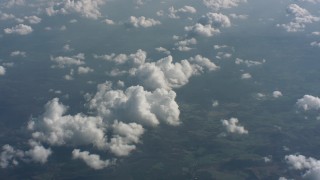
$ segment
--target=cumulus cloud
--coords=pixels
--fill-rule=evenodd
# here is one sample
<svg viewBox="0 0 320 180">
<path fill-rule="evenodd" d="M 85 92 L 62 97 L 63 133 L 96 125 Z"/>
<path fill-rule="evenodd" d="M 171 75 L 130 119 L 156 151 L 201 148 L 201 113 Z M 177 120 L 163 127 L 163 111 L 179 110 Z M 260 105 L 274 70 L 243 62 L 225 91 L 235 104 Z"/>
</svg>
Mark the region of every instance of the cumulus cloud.
<svg viewBox="0 0 320 180">
<path fill-rule="evenodd" d="M 2 66 L 0 66 L 0 76 L 5 75 L 6 71 L 6 69 Z"/>
<path fill-rule="evenodd" d="M 296 4 L 290 4 L 287 8 L 287 13 L 293 17 L 292 21 L 286 24 L 278 24 L 277 26 L 284 28 L 287 32 L 291 32 L 304 31 L 306 24 L 308 24 L 316 22 L 320 20 L 320 17 L 318 17 L 311 15 L 309 11 L 303 8 Z"/>
<path fill-rule="evenodd" d="M 16 57 L 18 56 L 22 57 L 26 57 L 26 52 L 22 51 L 14 51 L 10 53 L 11 58 L 12 57 Z"/>
<path fill-rule="evenodd" d="M 177 50 L 182 51 L 191 51 L 189 50 L 193 49 L 188 46 L 197 44 L 197 40 L 194 38 L 189 38 L 191 39 L 187 39 L 176 42 L 175 45 L 177 48 Z"/>
<path fill-rule="evenodd" d="M 112 62 L 114 62 L 117 64 L 131 63 L 129 64 L 135 66 L 145 63 L 147 55 L 148 54 L 144 51 L 140 49 L 135 53 L 129 54 L 130 55 L 124 54 L 119 54 L 117 55 L 113 53 L 109 55 L 93 55 L 95 59 L 100 59 Z"/>
<path fill-rule="evenodd" d="M 196 24 L 192 26 L 189 26 L 185 27 L 185 30 L 192 34 L 197 35 L 201 35 L 206 37 L 210 37 L 216 34 L 220 33 L 220 32 L 219 28 L 224 27 L 230 27 L 231 25 L 230 19 L 226 16 L 220 13 L 212 13 L 210 12 L 200 18 Z"/>
<path fill-rule="evenodd" d="M 118 156 L 126 156 L 130 154 L 130 152 L 136 149 L 136 146 L 133 144 L 139 143 L 140 139 L 140 137 L 144 132 L 144 128 L 140 125 L 136 123 L 131 123 L 127 124 L 116 120 L 113 124 L 112 126 L 114 134 L 114 135 L 111 139 L 111 141 L 108 146 L 111 152 Z"/>
<path fill-rule="evenodd" d="M 168 13 L 169 18 L 178 19 L 181 17 L 186 17 L 188 13 L 189 14 L 195 14 L 197 11 L 194 7 L 190 6 L 184 6 L 184 7 L 177 9 L 173 8 L 175 7 L 170 7 L 169 10 L 169 15 Z"/>
<path fill-rule="evenodd" d="M 278 98 L 284 95 L 282 93 L 281 91 L 273 91 L 273 93 L 272 94 L 274 98 Z"/>
<path fill-rule="evenodd" d="M 31 147 L 31 149 L 25 152 L 25 155 L 30 157 L 32 161 L 37 162 L 42 164 L 46 163 L 48 158 L 52 153 L 51 148 L 47 149 L 38 143 L 30 139 L 29 144 Z"/>
<path fill-rule="evenodd" d="M 100 149 L 106 148 L 105 129 L 104 124 L 101 117 L 96 117 L 86 116 L 82 114 L 77 114 L 73 116 L 69 115 L 63 115 L 67 112 L 67 107 L 60 103 L 58 98 L 54 98 L 45 105 L 45 111 L 43 115 L 35 119 L 31 120 L 28 124 L 28 128 L 32 133 L 33 139 L 53 145 L 61 146 L 62 145 L 93 145 Z"/>
<path fill-rule="evenodd" d="M 143 16 L 138 17 L 132 16 L 130 16 L 130 18 L 128 22 L 128 24 L 132 26 L 137 28 L 140 27 L 146 28 L 154 26 L 161 24 L 161 22 L 157 20 L 151 19 L 153 18 L 147 18 Z"/>
<path fill-rule="evenodd" d="M 88 67 L 84 67 L 80 66 L 79 68 L 78 66 L 78 74 L 87 74 L 94 71 L 92 68 Z"/>
<path fill-rule="evenodd" d="M 228 120 L 223 120 L 221 121 L 223 126 L 226 128 L 227 132 L 231 133 L 240 134 L 248 134 L 248 131 L 242 126 L 238 125 L 239 121 L 237 118 L 231 118 Z"/>
<path fill-rule="evenodd" d="M 250 73 L 244 73 L 241 75 L 241 79 L 251 79 L 252 77 Z"/>
<path fill-rule="evenodd" d="M 179 62 L 173 63 L 173 57 L 169 56 L 161 59 L 155 62 L 147 63 L 142 65 L 134 71 L 133 75 L 137 77 L 144 86 L 150 89 L 162 88 L 169 89 L 174 88 L 178 88 L 188 83 L 189 79 L 192 75 L 197 75 L 201 73 L 206 69 L 213 71 L 220 68 L 217 66 L 207 58 L 198 55 L 187 60 L 182 60 Z"/>
<path fill-rule="evenodd" d="M 25 156 L 23 151 L 14 149 L 13 147 L 7 144 L 2 147 L 2 151 L 0 157 L 0 164 L 1 168 L 6 168 L 10 166 L 15 166 L 19 164 L 18 159 L 20 159 L 24 157 Z"/>
<path fill-rule="evenodd" d="M 70 57 L 66 56 L 62 56 L 54 57 L 52 56 L 50 57 L 51 61 L 55 62 L 57 65 L 51 67 L 56 67 L 63 68 L 67 66 L 77 65 L 75 66 L 77 66 L 85 64 L 85 62 L 83 61 L 85 58 L 84 54 L 82 53 L 80 53 L 78 54 Z"/>
<path fill-rule="evenodd" d="M 47 8 L 46 7 L 46 11 L 47 15 L 52 16 L 58 14 L 78 13 L 79 14 L 83 17 L 93 19 L 97 19 L 101 17 L 100 7 L 105 4 L 105 0 L 76 0 L 78 1 L 72 0 L 65 0 L 62 2 L 53 4 L 53 5 Z"/>
<path fill-rule="evenodd" d="M 26 20 L 31 24 L 36 24 L 40 23 L 42 19 L 36 16 L 25 16 L 24 19 Z"/>
<path fill-rule="evenodd" d="M 5 28 L 4 31 L 6 34 L 11 34 L 26 35 L 32 33 L 33 31 L 32 27 L 24 24 L 19 24 L 11 28 Z"/>
<path fill-rule="evenodd" d="M 152 126 L 156 126 L 162 121 L 168 124 L 173 125 L 180 125 L 179 116 L 180 112 L 179 107 L 175 100 L 176 95 L 174 91 L 162 89 L 157 89 L 153 92 L 147 91 L 141 86 L 132 86 L 128 88 L 124 91 L 120 90 L 113 90 L 111 82 L 106 82 L 106 83 L 98 85 L 98 90 L 94 97 L 90 100 L 89 105 L 90 108 L 96 110 L 101 117 L 114 119 L 118 119 L 126 121 L 131 121 L 141 123 Z"/>
<path fill-rule="evenodd" d="M 247 2 L 247 0 L 203 0 L 203 3 L 206 7 L 216 10 L 222 9 L 235 7 L 239 5 L 241 3 Z"/>
<path fill-rule="evenodd" d="M 13 7 L 14 6 L 20 6 L 25 5 L 25 0 L 7 0 L 4 4 L 3 2 L 4 7 L 9 8 Z"/>
<path fill-rule="evenodd" d="M 82 151 L 79 149 L 75 149 L 72 151 L 72 155 L 73 159 L 78 159 L 82 160 L 90 167 L 96 170 L 99 170 L 107 167 L 113 164 L 115 163 L 109 160 L 101 160 L 99 155 L 93 154 L 91 154 L 87 151 Z"/>
<path fill-rule="evenodd" d="M 304 172 L 302 176 L 303 179 L 316 180 L 320 178 L 320 161 L 312 157 L 310 157 L 308 158 L 302 155 L 288 155 L 284 157 L 287 163 L 291 168 L 295 170 L 299 170 Z"/>
<path fill-rule="evenodd" d="M 320 98 L 318 97 L 317 97 L 310 95 L 305 95 L 300 99 L 298 99 L 297 103 L 296 103 L 299 108 L 301 108 L 306 111 L 311 110 L 319 110 L 320 108 Z"/>
<path fill-rule="evenodd" d="M 159 47 L 154 49 L 157 50 L 155 51 L 162 52 L 167 55 L 170 55 L 171 53 L 169 50 L 163 47 Z"/>
<path fill-rule="evenodd" d="M 4 13 L 0 11 L 0 20 L 6 20 L 15 19 L 15 15 L 6 13 Z"/>
<path fill-rule="evenodd" d="M 264 59 L 260 62 L 260 61 L 244 60 L 239 58 L 236 58 L 235 63 L 235 64 L 240 65 L 242 64 L 248 66 L 246 67 L 258 66 L 263 64 L 267 61 Z"/>
</svg>

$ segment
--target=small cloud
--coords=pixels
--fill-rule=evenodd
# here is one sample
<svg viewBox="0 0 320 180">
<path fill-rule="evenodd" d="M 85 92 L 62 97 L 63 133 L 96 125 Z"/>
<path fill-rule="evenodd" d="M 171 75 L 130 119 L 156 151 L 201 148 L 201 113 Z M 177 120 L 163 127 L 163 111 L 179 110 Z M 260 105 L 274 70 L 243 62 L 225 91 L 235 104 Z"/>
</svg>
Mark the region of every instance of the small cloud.
<svg viewBox="0 0 320 180">
<path fill-rule="evenodd" d="M 7 34 L 11 34 L 26 35 L 32 33 L 33 31 L 32 27 L 28 26 L 29 25 L 20 24 L 18 25 L 17 25 L 11 28 L 8 28 L 4 29 L 4 32 Z"/>
<path fill-rule="evenodd" d="M 243 134 L 248 134 L 248 131 L 242 126 L 238 125 L 239 121 L 237 118 L 231 118 L 228 120 L 221 120 L 222 124 L 226 129 L 228 133 Z"/>
</svg>

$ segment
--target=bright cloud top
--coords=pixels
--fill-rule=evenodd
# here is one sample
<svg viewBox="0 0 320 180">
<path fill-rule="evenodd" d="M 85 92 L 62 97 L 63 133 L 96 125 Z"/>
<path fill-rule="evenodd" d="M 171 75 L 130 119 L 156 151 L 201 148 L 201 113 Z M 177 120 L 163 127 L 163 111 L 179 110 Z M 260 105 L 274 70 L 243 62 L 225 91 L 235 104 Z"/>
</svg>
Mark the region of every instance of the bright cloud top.
<svg viewBox="0 0 320 180">
<path fill-rule="evenodd" d="M 239 121 L 237 118 L 231 118 L 228 120 L 221 120 L 223 126 L 226 128 L 227 132 L 231 133 L 240 134 L 248 134 L 248 131 L 242 126 L 238 125 Z"/>
</svg>

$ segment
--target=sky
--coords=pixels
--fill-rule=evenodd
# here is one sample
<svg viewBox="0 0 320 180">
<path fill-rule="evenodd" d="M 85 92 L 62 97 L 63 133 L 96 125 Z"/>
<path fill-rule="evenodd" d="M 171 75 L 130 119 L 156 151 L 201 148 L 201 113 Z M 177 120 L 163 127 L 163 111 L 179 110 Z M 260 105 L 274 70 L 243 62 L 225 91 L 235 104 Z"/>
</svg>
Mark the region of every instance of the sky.
<svg viewBox="0 0 320 180">
<path fill-rule="evenodd" d="M 0 176 L 6 179 L 86 179 L 90 178 L 103 179 L 320 179 L 320 161 L 318 132 L 320 116 L 319 60 L 320 50 L 320 0 L 314 0 L 161 0 L 33 0 L 0 0 Z"/>
</svg>

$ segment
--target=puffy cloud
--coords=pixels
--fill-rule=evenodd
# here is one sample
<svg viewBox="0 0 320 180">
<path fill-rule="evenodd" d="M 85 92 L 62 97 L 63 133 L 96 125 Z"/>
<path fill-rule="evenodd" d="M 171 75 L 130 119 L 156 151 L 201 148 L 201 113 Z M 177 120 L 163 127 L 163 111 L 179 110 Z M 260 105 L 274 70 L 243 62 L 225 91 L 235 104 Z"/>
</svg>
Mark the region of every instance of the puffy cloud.
<svg viewBox="0 0 320 180">
<path fill-rule="evenodd" d="M 15 19 L 15 16 L 12 14 L 4 13 L 0 11 L 0 20 L 4 20 Z"/>
<path fill-rule="evenodd" d="M 236 58 L 235 63 L 235 64 L 239 65 L 243 64 L 247 66 L 247 67 L 258 66 L 263 64 L 267 61 L 264 59 L 260 62 L 259 61 L 245 60 L 238 58 Z"/>
<path fill-rule="evenodd" d="M 93 154 L 91 154 L 87 151 L 80 151 L 80 149 L 75 149 L 72 151 L 72 155 L 73 159 L 80 159 L 84 161 L 88 166 L 96 170 L 102 169 L 107 167 L 113 164 L 115 163 L 109 160 L 101 160 L 99 155 Z"/>
<path fill-rule="evenodd" d="M 7 34 L 11 34 L 26 35 L 32 33 L 33 31 L 32 27 L 31 27 L 27 25 L 21 24 L 19 24 L 11 28 L 8 28 L 4 29 L 4 32 Z"/>
<path fill-rule="evenodd" d="M 77 13 L 84 17 L 92 19 L 97 19 L 102 16 L 100 10 L 99 12 L 99 7 L 100 9 L 101 5 L 105 4 L 105 0 L 63 0 L 63 2 L 57 3 L 47 8 L 46 7 L 46 11 L 47 15 L 51 16 L 56 14 L 60 14 Z"/>
<path fill-rule="evenodd" d="M 241 79 L 251 79 L 252 77 L 250 73 L 244 73 L 241 75 Z"/>
<path fill-rule="evenodd" d="M 188 47 L 191 45 L 193 45 L 197 44 L 197 40 L 194 38 L 189 38 L 191 39 L 187 39 L 176 42 L 175 45 L 179 51 L 188 51 L 192 49 L 193 48 Z"/>
<path fill-rule="evenodd" d="M 0 66 L 0 76 L 5 75 L 6 71 L 6 69 L 2 66 Z"/>
<path fill-rule="evenodd" d="M 203 0 L 203 4 L 209 8 L 211 8 L 215 10 L 227 8 L 235 7 L 239 5 L 240 3 L 247 2 L 247 0 Z"/>
<path fill-rule="evenodd" d="M 26 57 L 26 52 L 22 51 L 14 51 L 10 53 L 10 56 L 14 57 L 18 56 L 22 57 Z"/>
<path fill-rule="evenodd" d="M 231 13 L 233 14 L 229 14 L 230 17 L 234 19 L 243 19 L 241 20 L 246 19 L 248 18 L 248 15 L 237 14 Z"/>
<path fill-rule="evenodd" d="M 20 6 L 25 5 L 25 0 L 7 0 L 4 4 L 4 5 L 6 8 L 10 8 L 14 6 Z"/>
<path fill-rule="evenodd" d="M 173 59 L 172 56 L 165 57 L 155 62 L 150 63 L 146 63 L 142 65 L 137 69 L 135 70 L 134 74 L 141 82 L 144 86 L 151 89 L 162 88 L 168 89 L 180 87 L 188 83 L 189 79 L 192 75 L 196 75 L 204 71 L 204 69 L 208 69 L 210 71 L 216 70 L 219 68 L 215 64 L 208 59 L 198 55 L 187 60 L 182 60 L 179 62 L 173 63 Z"/>
<path fill-rule="evenodd" d="M 25 152 L 25 155 L 30 157 L 32 161 L 44 164 L 45 163 L 46 163 L 48 158 L 52 153 L 51 149 L 50 148 L 48 149 L 44 148 L 43 146 L 36 142 L 30 139 L 29 144 L 32 148 L 29 150 Z"/>
<path fill-rule="evenodd" d="M 192 34 L 206 36 L 206 37 L 210 37 L 216 34 L 220 33 L 220 32 L 219 28 L 224 27 L 230 27 L 231 25 L 231 23 L 228 17 L 220 13 L 210 13 L 212 12 L 208 13 L 204 16 L 201 17 L 195 25 L 185 27 L 185 30 Z"/>
<path fill-rule="evenodd" d="M 238 125 L 239 120 L 236 118 L 231 118 L 228 120 L 223 120 L 221 121 L 223 126 L 226 128 L 227 132 L 231 133 L 242 134 L 248 134 L 248 131 L 242 126 Z"/>
<path fill-rule="evenodd" d="M 163 47 L 159 47 L 154 49 L 157 50 L 155 51 L 162 52 L 167 55 L 170 55 L 171 53 L 169 50 Z"/>
<path fill-rule="evenodd" d="M 106 83 L 98 85 L 98 91 L 90 101 L 89 103 L 89 107 L 96 110 L 98 114 L 106 119 L 117 119 L 129 121 L 137 122 L 152 126 L 156 126 L 162 121 L 168 124 L 172 125 L 176 125 L 180 124 L 179 117 L 180 112 L 179 107 L 175 100 L 176 95 L 174 91 L 162 89 L 157 89 L 153 92 L 145 91 L 142 86 L 132 86 L 128 88 L 124 91 L 120 90 L 112 90 L 112 85 L 110 82 L 106 82 Z"/>
<path fill-rule="evenodd" d="M 288 155 L 284 157 L 288 165 L 290 165 L 290 167 L 296 170 L 304 171 L 304 173 L 302 176 L 303 179 L 313 180 L 317 180 L 320 179 L 320 161 L 314 158 L 310 157 L 308 158 L 302 155 Z"/>
<path fill-rule="evenodd" d="M 305 111 L 310 110 L 319 110 L 320 108 L 320 98 L 318 97 L 317 97 L 310 95 L 304 95 L 303 97 L 304 98 L 298 99 L 297 103 L 296 103 L 298 107 L 304 109 Z"/>
<path fill-rule="evenodd" d="M 138 28 L 139 27 L 143 27 L 145 28 L 150 27 L 161 24 L 161 22 L 157 20 L 155 20 L 151 18 L 147 18 L 143 16 L 138 17 L 132 16 L 130 16 L 130 20 L 129 18 L 128 24 Z"/>
<path fill-rule="evenodd" d="M 80 67 L 82 66 L 78 67 L 78 74 L 87 74 L 94 71 L 92 68 L 88 67 Z"/>
<path fill-rule="evenodd" d="M 293 16 L 293 17 L 292 21 L 286 24 L 279 24 L 276 26 L 282 27 L 288 32 L 292 32 L 303 31 L 305 28 L 306 24 L 316 22 L 320 20 L 320 18 L 318 17 L 312 16 L 309 11 L 303 8 L 302 8 L 296 4 L 290 4 L 287 8 L 287 12 L 288 14 Z"/>
<path fill-rule="evenodd" d="M 104 22 L 109 25 L 114 25 L 115 23 L 113 20 L 109 19 L 105 19 Z"/>
<path fill-rule="evenodd" d="M 28 122 L 28 129 L 32 131 L 32 135 L 33 139 L 48 143 L 51 145 L 58 145 L 56 146 L 65 145 L 93 145 L 101 149 L 106 148 L 105 129 L 105 125 L 100 117 L 96 117 L 86 116 L 82 114 L 77 114 L 73 116 L 69 115 L 63 115 L 66 113 L 67 107 L 60 103 L 58 98 L 54 98 L 45 105 L 45 111 L 43 115 Z"/>
<path fill-rule="evenodd" d="M 31 24 L 36 24 L 40 23 L 42 19 L 36 16 L 25 16 L 24 19 L 25 19 Z"/>
<path fill-rule="evenodd" d="M 124 124 L 126 123 L 115 121 L 112 126 L 113 130 L 115 134 L 111 139 L 111 141 L 108 145 L 108 147 L 115 155 L 120 156 L 125 156 L 129 155 L 132 150 L 136 149 L 136 146 L 133 144 L 139 143 L 140 136 L 144 133 L 144 130 L 142 126 L 138 124 L 134 123 Z"/>
<path fill-rule="evenodd" d="M 2 147 L 2 151 L 0 157 L 0 164 L 1 168 L 7 168 L 9 166 L 15 166 L 19 164 L 18 159 L 23 158 L 25 156 L 23 151 L 14 149 L 13 147 L 7 144 Z"/>
<path fill-rule="evenodd" d="M 54 66 L 53 67 L 65 68 L 64 67 L 66 66 L 77 65 L 77 66 L 85 64 L 85 62 L 83 61 L 85 58 L 84 54 L 83 53 L 79 53 L 79 54 L 69 57 L 65 56 L 61 56 L 55 57 L 52 56 L 50 57 L 51 61 L 55 62 L 58 65 Z"/>
<path fill-rule="evenodd" d="M 188 14 L 195 14 L 197 11 L 194 7 L 190 6 L 185 6 L 179 9 L 175 9 L 174 7 L 170 7 L 169 10 L 169 15 L 168 13 L 169 18 L 178 19 L 182 16 L 186 16 Z"/>
<path fill-rule="evenodd" d="M 274 91 L 272 95 L 273 95 L 274 98 L 278 98 L 284 95 L 281 94 L 283 93 L 279 91 Z"/>
<path fill-rule="evenodd" d="M 140 49 L 135 53 L 133 53 L 129 55 L 125 54 L 119 54 L 117 55 L 113 53 L 109 55 L 94 55 L 94 58 L 114 62 L 117 64 L 123 64 L 130 61 L 131 65 L 140 65 L 144 63 L 145 63 L 147 55 L 148 54 L 144 51 Z"/>
</svg>

